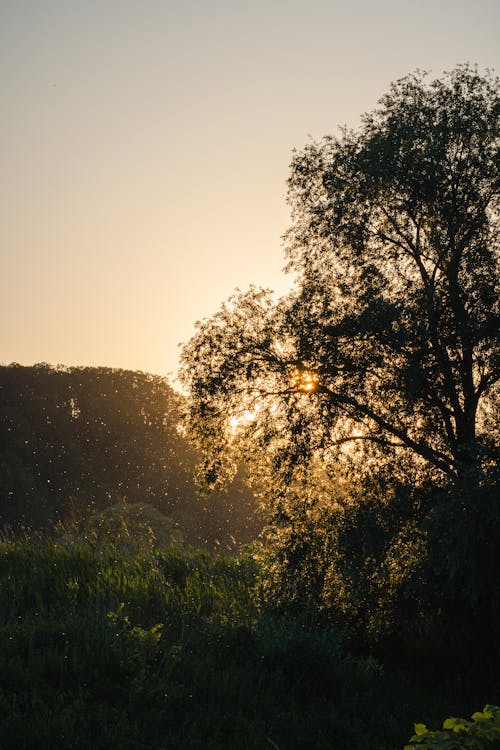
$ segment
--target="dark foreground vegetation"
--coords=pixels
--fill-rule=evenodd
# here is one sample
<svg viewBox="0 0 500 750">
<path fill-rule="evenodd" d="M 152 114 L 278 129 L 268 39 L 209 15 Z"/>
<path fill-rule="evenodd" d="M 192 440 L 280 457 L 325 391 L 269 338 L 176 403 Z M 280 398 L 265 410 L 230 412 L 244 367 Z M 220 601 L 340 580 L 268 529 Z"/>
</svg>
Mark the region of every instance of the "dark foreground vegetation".
<svg viewBox="0 0 500 750">
<path fill-rule="evenodd" d="M 144 556 L 120 554 L 114 546 L 98 549 L 87 543 L 25 540 L 3 542 L 0 547 L 0 705 L 1 747 L 5 750 L 69 748 L 184 749 L 253 749 L 398 750 L 411 737 L 414 720 L 438 726 L 443 716 L 470 714 L 473 708 L 486 703 L 492 686 L 478 683 L 471 656 L 469 673 L 454 668 L 448 652 L 430 653 L 423 659 L 401 649 L 391 658 L 388 653 L 366 654 L 335 628 L 310 629 L 302 620 L 278 617 L 262 597 L 258 569 L 251 557 L 229 558 L 173 548 Z"/>
</svg>

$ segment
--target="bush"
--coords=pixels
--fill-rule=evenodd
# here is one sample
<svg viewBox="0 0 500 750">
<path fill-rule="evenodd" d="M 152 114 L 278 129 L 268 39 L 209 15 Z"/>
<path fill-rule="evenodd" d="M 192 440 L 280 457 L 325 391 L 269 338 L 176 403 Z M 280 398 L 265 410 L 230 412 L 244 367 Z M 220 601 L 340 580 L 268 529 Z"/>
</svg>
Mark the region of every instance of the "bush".
<svg viewBox="0 0 500 750">
<path fill-rule="evenodd" d="M 482 712 L 474 712 L 471 721 L 455 717 L 447 718 L 443 723 L 443 730 L 429 731 L 425 724 L 415 724 L 415 733 L 410 740 L 410 744 L 406 745 L 404 750 L 482 750 L 500 748 L 500 708 L 492 705 L 486 705 Z"/>
</svg>

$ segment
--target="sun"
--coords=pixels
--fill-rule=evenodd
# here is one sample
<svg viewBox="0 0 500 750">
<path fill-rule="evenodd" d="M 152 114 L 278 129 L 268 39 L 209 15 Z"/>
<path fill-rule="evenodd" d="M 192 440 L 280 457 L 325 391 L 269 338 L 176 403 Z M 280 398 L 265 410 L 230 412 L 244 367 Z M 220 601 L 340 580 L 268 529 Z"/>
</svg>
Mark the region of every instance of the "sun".
<svg viewBox="0 0 500 750">
<path fill-rule="evenodd" d="M 319 378 L 318 374 L 307 370 L 302 370 L 298 368 L 294 368 L 291 375 L 291 383 L 293 388 L 304 393 L 313 393 L 318 389 L 319 383 Z"/>
</svg>

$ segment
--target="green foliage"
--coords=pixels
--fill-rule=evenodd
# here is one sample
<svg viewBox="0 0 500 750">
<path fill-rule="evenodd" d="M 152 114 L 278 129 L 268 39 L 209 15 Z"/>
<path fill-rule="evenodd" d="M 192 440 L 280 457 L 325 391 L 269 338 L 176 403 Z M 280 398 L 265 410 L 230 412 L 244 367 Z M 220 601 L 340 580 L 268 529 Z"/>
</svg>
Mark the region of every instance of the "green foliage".
<svg viewBox="0 0 500 750">
<path fill-rule="evenodd" d="M 500 708 L 490 705 L 486 705 L 482 712 L 475 712 L 472 716 L 472 720 L 451 717 L 443 721 L 443 731 L 429 731 L 425 724 L 415 724 L 415 735 L 411 737 L 410 744 L 406 745 L 404 750 L 468 750 L 485 750 L 494 746 L 500 747 Z"/>
<path fill-rule="evenodd" d="M 387 670 L 372 657 L 346 654 L 344 640 L 335 627 L 315 629 L 299 618 L 284 618 L 264 610 L 259 593 L 260 571 L 251 557 L 229 558 L 174 547 L 147 555 L 122 555 L 116 547 L 100 548 L 87 543 L 26 540 L 0 543 L 0 703 L 3 750 L 53 750 L 54 746 L 76 750 L 152 749 L 229 750 L 256 750 L 275 746 L 281 749 L 358 750 L 374 744 L 378 750 L 393 750 L 404 743 L 406 728 L 416 714 L 435 718 L 451 704 L 449 685 L 439 683 L 414 682 L 400 672 Z"/>
<path fill-rule="evenodd" d="M 124 614 L 124 605 L 122 601 L 115 612 L 108 612 L 107 616 L 110 622 L 112 633 L 111 649 L 117 654 L 120 666 L 124 673 L 129 673 L 136 690 L 148 688 L 148 682 L 156 676 L 151 668 L 157 662 L 161 654 L 160 646 L 163 624 L 157 623 L 147 630 L 137 625 L 133 626 L 129 616 Z"/>
<path fill-rule="evenodd" d="M 89 542 L 100 548 L 116 547 L 123 554 L 134 554 L 150 552 L 155 549 L 163 549 L 175 544 L 183 543 L 183 534 L 179 527 L 173 519 L 160 512 L 153 505 L 136 503 L 132 504 L 122 503 L 95 513 L 81 520 L 76 519 L 73 525 L 67 523 L 62 525 L 59 530 L 61 535 L 79 538 L 85 537 Z"/>
<path fill-rule="evenodd" d="M 283 613 L 300 615 L 316 622 L 332 622 L 352 633 L 367 634 L 370 640 L 392 633 L 415 632 L 421 611 L 423 597 L 431 595 L 423 586 L 423 571 L 427 549 L 425 537 L 414 518 L 425 513 L 425 498 L 411 487 L 399 486 L 381 486 L 372 482 L 372 486 L 362 485 L 348 494 L 332 487 L 331 493 L 325 496 L 304 486 L 300 495 L 290 491 L 281 501 L 277 511 L 267 528 L 260 554 L 264 571 L 263 590 L 269 606 Z"/>
</svg>

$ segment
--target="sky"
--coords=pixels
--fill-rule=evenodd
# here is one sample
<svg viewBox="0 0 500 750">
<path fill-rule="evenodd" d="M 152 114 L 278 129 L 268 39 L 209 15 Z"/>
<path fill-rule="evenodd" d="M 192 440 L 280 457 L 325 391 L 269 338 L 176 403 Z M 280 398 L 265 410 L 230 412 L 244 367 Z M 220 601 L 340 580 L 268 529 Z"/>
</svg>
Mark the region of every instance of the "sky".
<svg viewBox="0 0 500 750">
<path fill-rule="evenodd" d="M 372 110 L 391 82 L 417 69 L 429 70 L 436 76 L 466 61 L 500 72 L 500 2 L 496 0 L 300 0 L 183 0 L 0 0 L 0 363 L 94 365 L 143 370 L 175 378 L 180 345 L 193 335 L 195 322 L 213 314 L 236 288 L 245 289 L 252 283 L 285 294 L 292 280 L 281 272 L 285 263 L 281 238 L 290 223 L 285 187 L 293 151 L 344 126 L 356 127 L 363 112 Z"/>
</svg>

